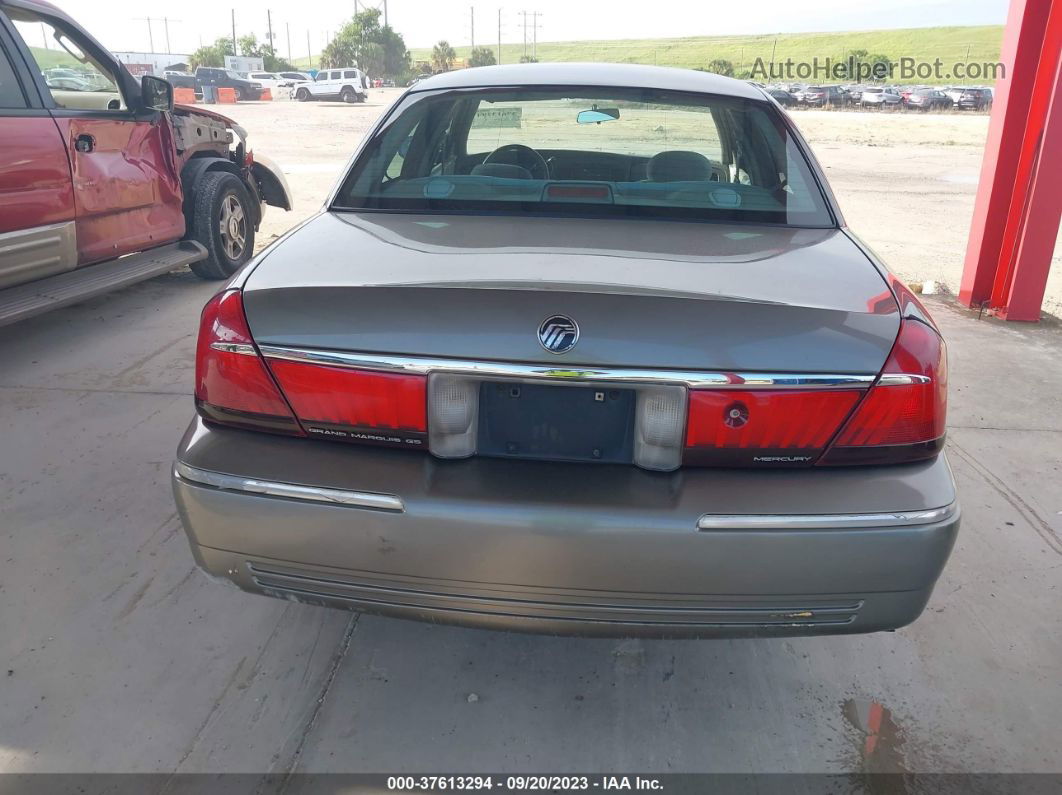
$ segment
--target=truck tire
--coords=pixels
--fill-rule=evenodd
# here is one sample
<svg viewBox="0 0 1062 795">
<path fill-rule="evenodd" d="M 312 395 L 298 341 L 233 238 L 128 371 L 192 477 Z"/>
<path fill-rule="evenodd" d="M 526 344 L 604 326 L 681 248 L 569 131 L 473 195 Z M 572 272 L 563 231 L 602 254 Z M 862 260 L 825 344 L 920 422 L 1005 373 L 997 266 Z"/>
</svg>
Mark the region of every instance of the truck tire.
<svg viewBox="0 0 1062 795">
<path fill-rule="evenodd" d="M 251 198 L 241 179 L 232 173 L 224 171 L 212 171 L 204 174 L 195 185 L 189 238 L 200 242 L 208 251 L 208 257 L 190 265 L 191 270 L 201 278 L 211 280 L 227 279 L 251 258 L 253 252 L 255 231 L 251 210 Z"/>
<path fill-rule="evenodd" d="M 310 98 L 310 92 L 305 88 L 300 88 L 296 93 L 296 99 L 301 102 L 307 102 Z"/>
<path fill-rule="evenodd" d="M 351 87 L 344 87 L 340 94 L 340 99 L 344 102 L 350 104 L 354 103 L 358 101 L 358 95 Z"/>
</svg>

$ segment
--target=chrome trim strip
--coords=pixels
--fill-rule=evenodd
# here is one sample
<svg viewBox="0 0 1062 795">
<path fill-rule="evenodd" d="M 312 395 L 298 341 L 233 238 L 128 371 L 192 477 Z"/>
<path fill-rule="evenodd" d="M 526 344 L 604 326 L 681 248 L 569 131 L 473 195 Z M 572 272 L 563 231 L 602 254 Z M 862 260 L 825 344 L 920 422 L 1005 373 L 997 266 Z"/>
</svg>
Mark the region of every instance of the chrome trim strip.
<svg viewBox="0 0 1062 795">
<path fill-rule="evenodd" d="M 253 345 L 248 344 L 221 342 L 213 342 L 209 345 L 211 349 L 226 352 L 252 356 L 257 356 L 257 353 Z"/>
<path fill-rule="evenodd" d="M 910 385 L 914 384 L 929 383 L 932 379 L 924 375 L 908 374 L 885 374 L 881 376 L 876 385 L 882 386 Z"/>
<path fill-rule="evenodd" d="M 241 477 L 195 468 L 177 460 L 174 466 L 175 475 L 189 481 L 223 490 L 252 493 L 284 498 L 398 512 L 404 512 L 404 504 L 400 498 L 393 495 L 318 487 L 313 487 Z"/>
<path fill-rule="evenodd" d="M 401 372 L 419 374 L 439 372 L 485 377 L 508 378 L 531 378 L 628 383 L 680 384 L 692 388 L 743 389 L 865 389 L 876 379 L 874 375 L 776 373 L 736 373 L 630 368 L 592 368 L 576 365 L 567 368 L 543 365 L 348 352 L 260 345 L 261 353 L 268 358 L 386 372 Z"/>
<path fill-rule="evenodd" d="M 958 503 L 954 502 L 947 506 L 929 510 L 898 512 L 854 514 L 790 515 L 765 514 L 761 515 L 736 515 L 704 514 L 698 521 L 697 526 L 699 531 L 730 530 L 827 530 L 856 528 L 916 526 L 935 523 L 952 518 L 958 513 Z"/>
</svg>

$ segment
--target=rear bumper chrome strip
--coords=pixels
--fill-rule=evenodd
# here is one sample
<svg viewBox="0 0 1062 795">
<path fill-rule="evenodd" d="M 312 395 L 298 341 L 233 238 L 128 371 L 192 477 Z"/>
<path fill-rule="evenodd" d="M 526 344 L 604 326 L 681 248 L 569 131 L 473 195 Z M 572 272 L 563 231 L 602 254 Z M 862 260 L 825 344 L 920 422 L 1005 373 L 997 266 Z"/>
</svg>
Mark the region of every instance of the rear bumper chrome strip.
<svg viewBox="0 0 1062 795">
<path fill-rule="evenodd" d="M 404 505 L 401 499 L 393 495 L 308 486 L 240 477 L 201 469 L 176 461 L 174 467 L 175 474 L 181 479 L 223 490 L 249 493 L 284 498 L 397 512 L 404 512 Z"/>
<path fill-rule="evenodd" d="M 706 514 L 698 520 L 698 531 L 733 530 L 824 530 L 858 528 L 903 527 L 933 524 L 953 518 L 958 513 L 958 503 L 954 502 L 946 506 L 934 509 L 915 511 L 855 514 L 791 515 L 730 515 Z"/>
<path fill-rule="evenodd" d="M 693 388 L 738 389 L 866 389 L 876 380 L 877 375 L 722 372 L 629 368 L 592 368 L 576 364 L 566 367 L 542 365 L 364 353 L 260 345 L 259 349 L 266 358 L 287 360 L 374 371 L 425 374 L 437 372 L 496 378 L 528 378 L 626 383 L 678 384 Z"/>
</svg>

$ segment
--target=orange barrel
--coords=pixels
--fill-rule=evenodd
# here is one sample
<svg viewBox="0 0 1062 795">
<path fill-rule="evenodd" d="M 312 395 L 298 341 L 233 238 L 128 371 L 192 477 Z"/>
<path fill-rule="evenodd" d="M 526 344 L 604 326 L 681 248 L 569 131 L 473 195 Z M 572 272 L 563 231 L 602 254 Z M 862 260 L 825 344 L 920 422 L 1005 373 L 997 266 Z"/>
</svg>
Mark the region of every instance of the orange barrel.
<svg viewBox="0 0 1062 795">
<path fill-rule="evenodd" d="M 237 103 L 235 89 L 231 88 L 219 87 L 217 90 L 219 103 L 228 104 L 232 104 Z"/>
</svg>

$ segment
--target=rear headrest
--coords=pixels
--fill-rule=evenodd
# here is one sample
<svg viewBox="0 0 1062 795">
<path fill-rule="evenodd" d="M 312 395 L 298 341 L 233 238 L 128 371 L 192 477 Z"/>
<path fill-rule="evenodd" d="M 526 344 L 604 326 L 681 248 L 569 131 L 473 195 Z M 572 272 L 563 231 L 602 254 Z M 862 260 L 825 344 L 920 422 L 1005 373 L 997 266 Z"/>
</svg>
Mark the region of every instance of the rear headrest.
<svg viewBox="0 0 1062 795">
<path fill-rule="evenodd" d="M 706 181 L 710 179 L 712 174 L 712 165 L 708 158 L 697 152 L 678 150 L 671 150 L 658 153 L 649 160 L 647 166 L 647 176 L 649 181 L 656 182 L 691 181 Z"/>
<path fill-rule="evenodd" d="M 500 163 L 482 163 L 473 167 L 471 171 L 471 175 L 476 175 L 512 179 L 532 179 L 532 173 L 519 165 Z"/>
</svg>

